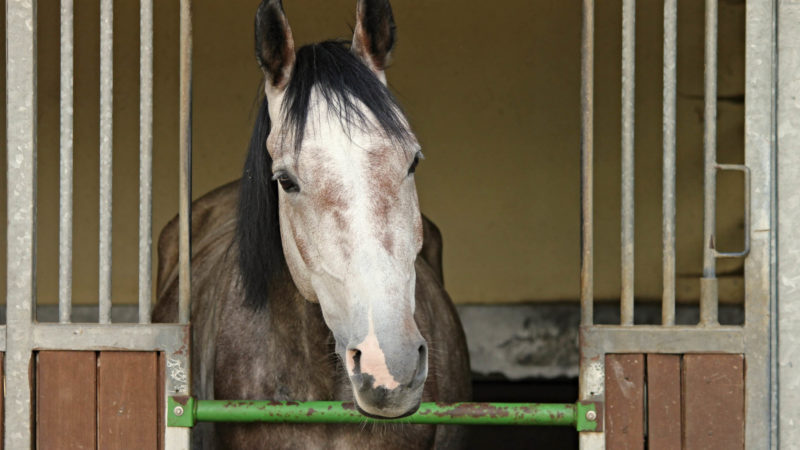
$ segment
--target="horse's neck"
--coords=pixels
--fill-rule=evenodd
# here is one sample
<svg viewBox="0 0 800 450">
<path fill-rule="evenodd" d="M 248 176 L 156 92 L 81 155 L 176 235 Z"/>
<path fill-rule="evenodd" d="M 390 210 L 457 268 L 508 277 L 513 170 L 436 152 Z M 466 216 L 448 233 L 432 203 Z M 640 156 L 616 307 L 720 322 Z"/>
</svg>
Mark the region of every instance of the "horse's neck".
<svg viewBox="0 0 800 450">
<path fill-rule="evenodd" d="M 332 398 L 339 389 L 337 382 L 345 377 L 337 376 L 342 367 L 336 362 L 331 335 L 323 320 L 319 306 L 302 299 L 290 277 L 277 277 L 271 288 L 268 300 L 262 309 L 257 310 L 243 305 L 240 298 L 229 297 L 221 315 L 216 344 L 215 373 L 215 396 L 242 396 L 246 398 L 270 398 L 279 400 L 325 398 Z"/>
</svg>

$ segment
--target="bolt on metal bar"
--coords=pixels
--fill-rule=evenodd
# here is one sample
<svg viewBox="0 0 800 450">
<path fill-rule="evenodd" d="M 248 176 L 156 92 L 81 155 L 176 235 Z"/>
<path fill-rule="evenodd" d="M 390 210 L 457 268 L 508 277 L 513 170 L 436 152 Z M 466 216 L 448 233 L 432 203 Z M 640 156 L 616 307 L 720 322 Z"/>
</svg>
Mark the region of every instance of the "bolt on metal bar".
<svg viewBox="0 0 800 450">
<path fill-rule="evenodd" d="M 112 257 L 112 228 L 113 140 L 113 0 L 101 0 L 100 7 L 100 193 L 99 208 L 100 212 L 99 241 L 99 323 L 111 323 L 111 279 Z"/>
<path fill-rule="evenodd" d="M 7 274 L 6 311 L 7 311 L 4 394 L 4 448 L 11 449 L 32 448 L 32 410 L 30 376 L 32 360 L 32 334 L 36 293 L 36 200 L 37 172 L 36 168 L 37 150 L 37 66 L 36 55 L 37 27 L 36 2 L 21 0 L 7 0 L 6 5 L 6 60 L 7 192 Z"/>
<path fill-rule="evenodd" d="M 705 73 L 704 88 L 705 92 L 704 127 L 704 224 L 703 257 L 703 276 L 701 280 L 700 315 L 700 324 L 706 326 L 718 325 L 718 282 L 716 276 L 715 210 L 716 194 L 716 160 L 717 80 L 717 0 L 705 0 Z"/>
<path fill-rule="evenodd" d="M 663 75 L 663 159 L 662 194 L 662 325 L 670 326 L 675 324 L 676 243 L 675 235 L 676 199 L 676 78 L 677 54 L 676 48 L 677 32 L 677 0 L 664 0 Z"/>
<path fill-rule="evenodd" d="M 191 161 L 192 139 L 192 116 L 191 112 L 192 104 L 192 23 L 191 0 L 181 0 L 180 5 L 180 153 L 180 167 L 179 258 L 179 323 L 188 323 L 190 319 L 191 299 Z"/>
<path fill-rule="evenodd" d="M 593 170 L 593 147 L 594 53 L 594 0 L 583 0 L 582 19 L 581 74 L 581 218 L 581 308 L 581 325 L 593 325 Z"/>
<path fill-rule="evenodd" d="M 146 324 L 151 322 L 152 268 L 152 170 L 153 128 L 153 0 L 141 0 L 140 7 L 140 156 L 139 179 L 139 274 L 138 287 L 139 323 Z"/>
<path fill-rule="evenodd" d="M 407 417 L 396 419 L 379 419 L 369 418 L 361 414 L 353 403 L 333 401 L 294 402 L 290 401 L 255 401 L 199 400 L 189 397 L 170 397 L 168 425 L 172 427 L 192 427 L 198 422 L 279 423 L 354 423 L 436 424 L 457 425 L 521 425 L 572 426 L 581 431 L 594 431 L 600 428 L 600 419 L 597 405 L 593 403 L 575 403 L 555 404 L 533 403 L 444 403 L 425 402 L 421 404 L 418 411 Z"/>
<path fill-rule="evenodd" d="M 72 294 L 72 260 L 73 238 L 73 103 L 73 53 L 74 43 L 73 20 L 73 0 L 60 0 L 60 48 L 60 156 L 59 219 L 59 322 L 68 324 L 71 320 Z"/>
<path fill-rule="evenodd" d="M 621 169 L 622 177 L 621 226 L 621 325 L 633 325 L 634 295 L 634 118 L 635 76 L 635 0 L 623 0 L 622 11 L 622 131 L 621 144 L 622 148 Z"/>
</svg>

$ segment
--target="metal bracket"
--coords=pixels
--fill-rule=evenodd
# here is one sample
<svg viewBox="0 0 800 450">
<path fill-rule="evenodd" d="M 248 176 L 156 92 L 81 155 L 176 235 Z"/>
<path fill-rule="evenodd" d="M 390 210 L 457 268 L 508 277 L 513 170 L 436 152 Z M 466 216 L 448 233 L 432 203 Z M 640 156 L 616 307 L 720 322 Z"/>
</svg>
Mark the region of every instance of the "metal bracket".
<svg viewBox="0 0 800 450">
<path fill-rule="evenodd" d="M 195 406 L 196 408 L 195 398 L 190 396 L 168 396 L 167 421 L 167 425 L 170 427 L 192 428 L 196 423 L 196 419 Z"/>
<path fill-rule="evenodd" d="M 604 403 L 600 402 L 580 402 L 576 402 L 576 431 L 581 432 L 585 431 L 596 432 L 603 431 L 603 409 Z"/>
<path fill-rule="evenodd" d="M 720 252 L 714 249 L 714 256 L 717 258 L 738 258 L 747 256 L 750 251 L 751 211 L 750 197 L 751 175 L 750 169 L 746 165 L 736 164 L 716 164 L 715 168 L 719 171 L 739 171 L 743 173 L 744 177 L 744 236 L 745 238 L 743 250 L 738 252 Z"/>
</svg>

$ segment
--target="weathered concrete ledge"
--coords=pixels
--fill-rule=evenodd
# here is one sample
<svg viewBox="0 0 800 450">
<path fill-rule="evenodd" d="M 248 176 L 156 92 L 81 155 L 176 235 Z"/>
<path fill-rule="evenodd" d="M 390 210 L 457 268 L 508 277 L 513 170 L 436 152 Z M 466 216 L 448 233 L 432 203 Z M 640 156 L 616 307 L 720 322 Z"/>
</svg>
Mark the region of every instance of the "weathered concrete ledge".
<svg viewBox="0 0 800 450">
<path fill-rule="evenodd" d="M 580 319 L 580 307 L 573 303 L 537 303 L 533 304 L 497 305 L 460 305 L 458 310 L 467 336 L 473 374 L 476 379 L 507 379 L 512 380 L 535 379 L 573 378 L 578 376 L 577 330 Z M 656 303 L 636 304 L 635 324 L 658 324 L 660 320 L 660 305 Z M 608 303 L 596 303 L 595 308 L 596 323 L 610 324 L 619 323 L 619 305 Z M 137 321 L 138 307 L 134 305 L 120 305 L 112 307 L 112 320 L 116 323 L 133 323 Z M 720 305 L 720 321 L 724 324 L 742 324 L 744 315 L 741 306 L 729 305 Z M 698 307 L 690 305 L 678 305 L 676 309 L 676 324 L 696 324 L 699 317 Z M 97 322 L 97 307 L 75 305 L 73 309 L 73 322 Z M 58 322 L 57 305 L 41 305 L 36 309 L 39 322 Z M 5 308 L 0 308 L 0 320 L 5 323 Z"/>
</svg>

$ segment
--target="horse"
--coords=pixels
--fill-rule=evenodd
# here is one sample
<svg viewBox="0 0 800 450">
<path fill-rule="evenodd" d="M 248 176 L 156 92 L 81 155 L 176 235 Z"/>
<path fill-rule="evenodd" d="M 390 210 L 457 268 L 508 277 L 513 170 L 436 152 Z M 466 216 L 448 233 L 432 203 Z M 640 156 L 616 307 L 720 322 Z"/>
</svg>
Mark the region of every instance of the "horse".
<svg viewBox="0 0 800 450">
<path fill-rule="evenodd" d="M 385 73 L 397 37 L 389 0 L 358 0 L 353 41 L 327 41 L 296 48 L 281 0 L 262 0 L 255 17 L 255 57 L 264 75 L 264 90 L 241 178 L 194 200 L 191 210 L 192 242 L 192 390 L 203 399 L 351 400 L 363 415 L 375 418 L 398 418 L 414 413 L 422 401 L 454 402 L 468 400 L 471 394 L 469 361 L 464 333 L 454 306 L 443 286 L 441 234 L 434 224 L 421 214 L 413 175 L 423 155 L 402 109 L 387 87 Z M 451 426 L 395 424 L 219 424 L 200 424 L 193 434 L 193 448 L 453 448 L 463 445 L 463 429 Z M 178 263 L 177 217 L 163 228 L 158 243 L 157 303 L 152 314 L 155 322 L 177 321 Z"/>
</svg>

